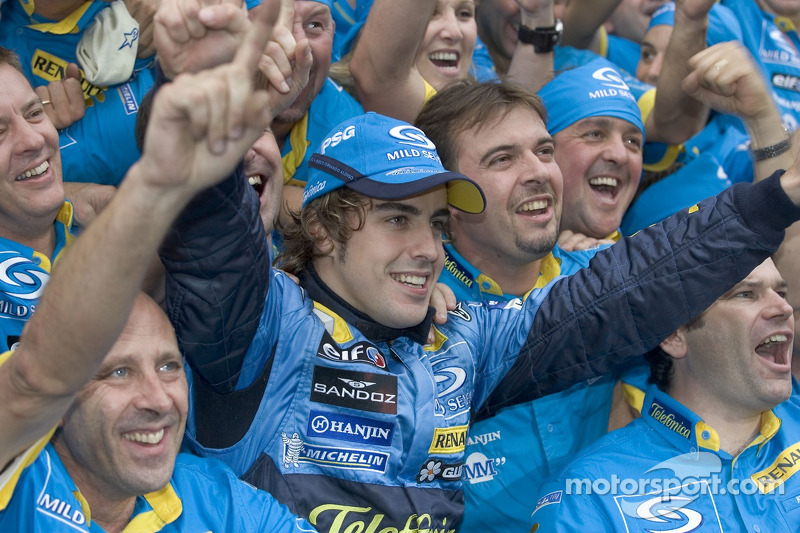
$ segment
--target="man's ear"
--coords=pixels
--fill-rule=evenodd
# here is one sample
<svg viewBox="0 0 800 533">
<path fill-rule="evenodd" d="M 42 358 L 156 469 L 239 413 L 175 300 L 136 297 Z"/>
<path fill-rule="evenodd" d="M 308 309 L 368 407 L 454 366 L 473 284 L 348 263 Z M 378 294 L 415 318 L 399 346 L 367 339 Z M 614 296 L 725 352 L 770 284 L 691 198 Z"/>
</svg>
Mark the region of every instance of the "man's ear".
<svg viewBox="0 0 800 533">
<path fill-rule="evenodd" d="M 663 351 L 675 359 L 680 359 L 686 356 L 688 350 L 688 346 L 686 340 L 686 330 L 683 328 L 679 328 L 664 340 L 660 345 Z"/>
<path fill-rule="evenodd" d="M 332 254 L 335 247 L 333 241 L 326 230 L 321 223 L 318 221 L 311 222 L 308 227 L 308 231 L 314 239 L 316 247 L 322 255 L 328 255 Z"/>
</svg>

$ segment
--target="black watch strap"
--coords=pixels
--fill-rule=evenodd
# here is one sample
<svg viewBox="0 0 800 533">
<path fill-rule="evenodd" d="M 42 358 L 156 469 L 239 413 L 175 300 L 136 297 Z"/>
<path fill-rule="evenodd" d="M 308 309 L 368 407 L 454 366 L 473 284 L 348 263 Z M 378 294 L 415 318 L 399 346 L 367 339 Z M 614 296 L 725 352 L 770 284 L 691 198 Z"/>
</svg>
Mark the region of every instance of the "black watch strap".
<svg viewBox="0 0 800 533">
<path fill-rule="evenodd" d="M 563 26 L 560 20 L 556 20 L 556 25 L 548 27 L 538 27 L 533 29 L 520 24 L 518 31 L 518 38 L 520 42 L 533 45 L 535 53 L 547 53 L 552 52 L 555 46 L 560 40 L 562 32 Z"/>
</svg>

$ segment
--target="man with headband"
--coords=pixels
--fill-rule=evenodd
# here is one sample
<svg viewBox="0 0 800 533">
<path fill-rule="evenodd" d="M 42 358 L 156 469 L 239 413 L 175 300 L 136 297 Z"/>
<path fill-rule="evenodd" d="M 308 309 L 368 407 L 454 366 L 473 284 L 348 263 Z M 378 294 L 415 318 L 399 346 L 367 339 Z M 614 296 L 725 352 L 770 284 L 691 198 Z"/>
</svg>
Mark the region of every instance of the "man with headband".
<svg viewBox="0 0 800 533">
<path fill-rule="evenodd" d="M 550 94 L 567 91 L 563 101 L 552 96 L 546 113 L 539 99 L 510 84 L 464 84 L 438 94 L 423 109 L 416 122 L 440 148 L 444 164 L 470 176 L 486 191 L 487 209 L 479 215 L 454 212 L 451 219 L 452 242 L 445 244 L 446 261 L 441 280 L 451 287 L 459 300 L 510 302 L 518 298 L 532 298 L 560 276 L 568 276 L 587 266 L 599 248 L 591 245 L 615 231 L 638 181 L 642 155 L 637 149 L 624 165 L 608 156 L 629 151 L 621 135 L 611 135 L 615 120 L 640 142 L 642 135 L 638 108 L 625 83 L 611 64 L 600 58 L 588 66 L 566 71 L 544 88 Z M 534 401 L 515 405 L 473 426 L 466 451 L 464 478 L 466 508 L 462 532 L 485 531 L 501 523 L 511 529 L 526 529 L 532 508 L 526 494 L 533 493 L 548 474 L 561 466 L 571 455 L 606 433 L 615 382 L 610 376 Z M 618 198 L 619 208 L 611 223 L 590 218 L 585 225 L 561 236 L 567 251 L 555 243 L 559 233 L 559 215 L 544 223 L 549 208 L 560 214 L 562 232 L 567 209 L 575 210 L 574 204 L 588 202 L 583 197 L 572 203 L 568 191 L 569 178 L 556 163 L 559 159 L 578 158 L 580 146 L 571 147 L 572 153 L 560 154 L 561 144 L 550 137 L 544 123 L 554 124 L 558 131 L 600 113 L 596 136 L 586 140 L 604 168 L 606 182 L 613 176 L 628 199 Z M 526 139 L 536 140 L 531 149 L 539 164 L 523 157 Z M 573 251 L 577 243 L 589 250 Z M 644 382 L 642 371 L 636 382 Z"/>
<path fill-rule="evenodd" d="M 612 64 L 601 58 L 580 67 L 560 73 L 538 93 L 548 110 L 548 130 L 556 141 L 555 157 L 564 177 L 564 207 L 561 220 L 561 228 L 592 237 L 617 239 L 620 222 L 638 187 L 642 166 L 642 150 L 644 142 L 644 128 L 639 108 L 629 87 Z"/>
<path fill-rule="evenodd" d="M 729 193 L 597 254 L 590 268 L 554 281 L 532 298 L 499 303 L 460 304 L 426 346 L 430 322 L 429 299 L 444 262 L 441 238 L 450 217 L 448 206 L 475 214 L 483 210 L 484 198 L 472 181 L 441 166 L 435 145 L 421 131 L 405 123 L 369 113 L 344 122 L 332 130 L 312 157 L 301 213 L 287 231 L 282 266 L 299 277 L 300 287 L 269 266 L 253 193 L 235 179 L 208 191 L 182 214 L 161 251 L 168 272 L 167 307 L 192 370 L 193 409 L 186 431 L 193 451 L 225 460 L 241 477 L 273 493 L 322 531 L 457 530 L 462 512 L 462 474 L 467 431 L 474 410 L 490 415 L 500 408 L 563 389 L 605 372 L 653 345 L 739 280 L 739 273 L 753 268 L 781 242 L 782 230 L 800 215 L 776 179 Z M 560 206 L 560 173 L 553 171 L 554 194 L 538 215 L 555 237 Z M 652 301 L 664 301 L 677 291 L 687 296 L 686 306 L 663 310 L 657 321 L 646 319 Z M 761 251 L 730 246 L 731 239 L 750 245 L 764 243 Z M 793 171 L 784 179 L 788 190 L 800 189 Z M 763 194 L 772 205 L 767 213 L 755 212 Z M 501 167 L 512 159 L 502 155 L 484 163 Z M 616 335 L 608 335 L 608 318 L 613 316 Z M 719 258 L 706 265 L 697 254 Z M 520 153 L 531 162 L 527 144 Z"/>
</svg>

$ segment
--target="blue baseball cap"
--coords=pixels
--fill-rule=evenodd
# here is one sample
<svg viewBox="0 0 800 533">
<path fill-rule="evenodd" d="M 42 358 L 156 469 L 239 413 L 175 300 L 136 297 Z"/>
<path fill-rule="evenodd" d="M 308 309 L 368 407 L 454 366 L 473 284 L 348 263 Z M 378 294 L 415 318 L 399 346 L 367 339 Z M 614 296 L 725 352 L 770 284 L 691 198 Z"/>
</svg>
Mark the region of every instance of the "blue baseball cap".
<svg viewBox="0 0 800 533">
<path fill-rule="evenodd" d="M 561 72 L 540 90 L 538 94 L 545 105 L 548 115 L 548 132 L 553 135 L 584 118 L 598 116 L 608 116 L 623 119 L 633 124 L 644 134 L 645 132 L 640 110 L 631 89 L 613 63 L 600 57 L 582 66 Z"/>
<path fill-rule="evenodd" d="M 448 203 L 459 210 L 469 213 L 481 213 L 485 206 L 485 198 L 479 186 L 463 174 L 446 170 L 443 166 L 432 141 L 419 129 L 405 122 L 370 112 L 344 121 L 331 131 L 319 148 L 310 158 L 307 184 L 304 191 L 302 207 L 306 207 L 313 200 L 344 186 L 366 196 L 384 200 L 405 198 L 424 192 L 442 184 L 447 184 Z"/>
</svg>

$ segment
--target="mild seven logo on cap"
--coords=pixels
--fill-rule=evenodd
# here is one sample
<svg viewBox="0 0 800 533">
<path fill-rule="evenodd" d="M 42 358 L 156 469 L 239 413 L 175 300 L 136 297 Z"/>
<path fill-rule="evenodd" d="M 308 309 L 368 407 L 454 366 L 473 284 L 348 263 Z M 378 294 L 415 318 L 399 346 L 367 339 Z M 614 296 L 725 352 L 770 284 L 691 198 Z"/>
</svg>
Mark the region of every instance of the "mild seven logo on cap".
<svg viewBox="0 0 800 533">
<path fill-rule="evenodd" d="M 635 99 L 631 93 L 630 88 L 615 69 L 609 67 L 605 67 L 595 71 L 592 75 L 593 78 L 601 82 L 603 86 L 609 87 L 609 89 L 600 88 L 589 92 L 590 99 L 619 96 L 624 98 L 628 98 L 635 101 Z"/>
<path fill-rule="evenodd" d="M 389 135 L 397 140 L 402 144 L 413 146 L 429 150 L 435 150 L 436 148 L 433 142 L 425 136 L 423 131 L 410 125 L 401 125 L 393 127 L 389 132 Z"/>
</svg>

